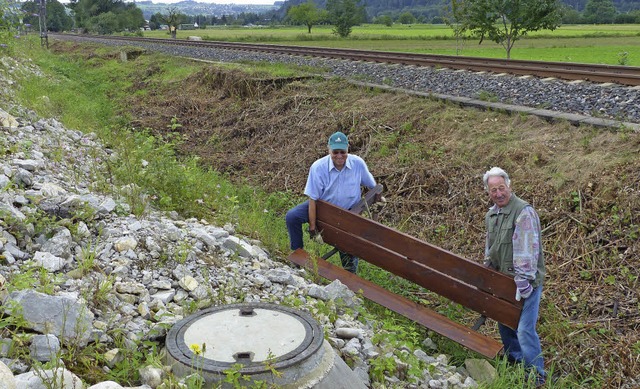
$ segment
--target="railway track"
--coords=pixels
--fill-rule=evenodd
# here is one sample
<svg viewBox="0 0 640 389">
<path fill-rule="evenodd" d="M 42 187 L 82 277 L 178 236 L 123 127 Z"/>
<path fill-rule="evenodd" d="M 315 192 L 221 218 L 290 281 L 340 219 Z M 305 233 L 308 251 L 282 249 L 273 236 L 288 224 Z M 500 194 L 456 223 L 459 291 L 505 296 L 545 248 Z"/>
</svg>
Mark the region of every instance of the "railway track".
<svg viewBox="0 0 640 389">
<path fill-rule="evenodd" d="M 412 53 L 373 51 L 316 47 L 210 41 L 195 41 L 180 39 L 167 39 L 109 36 L 85 36 L 89 38 L 96 38 L 113 40 L 155 43 L 170 45 L 178 45 L 231 50 L 252 51 L 268 53 L 329 58 L 371 62 L 459 69 L 481 72 L 504 73 L 522 76 L 532 76 L 544 78 L 551 77 L 566 80 L 583 80 L 598 83 L 611 83 L 632 86 L 640 86 L 640 67 L 574 63 L 535 61 L 511 60 L 457 56 L 416 54 Z M 50 34 L 51 37 L 64 39 L 67 35 L 59 34 Z M 83 38 L 83 35 L 73 35 L 74 38 Z"/>
</svg>

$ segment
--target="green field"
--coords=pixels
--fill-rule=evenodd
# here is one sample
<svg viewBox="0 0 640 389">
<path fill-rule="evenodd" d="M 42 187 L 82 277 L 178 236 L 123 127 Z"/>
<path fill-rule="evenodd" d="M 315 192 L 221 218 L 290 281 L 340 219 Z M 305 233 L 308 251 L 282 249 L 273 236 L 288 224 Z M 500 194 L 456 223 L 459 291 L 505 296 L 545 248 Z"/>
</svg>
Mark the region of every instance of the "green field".
<svg viewBox="0 0 640 389">
<path fill-rule="evenodd" d="M 217 27 L 205 29 L 178 31 L 178 38 L 196 35 L 209 40 L 270 43 L 388 51 L 399 51 L 432 54 L 477 56 L 482 57 L 505 58 L 505 51 L 499 44 L 485 40 L 480 46 L 478 38 L 468 38 L 463 41 L 456 41 L 452 29 L 445 25 L 395 25 L 391 27 L 370 24 L 354 27 L 351 35 L 347 39 L 339 38 L 332 33 L 332 26 L 314 26 L 310 35 L 304 26 L 270 27 Z M 631 66 L 640 66 L 640 25 L 570 25 L 561 27 L 554 31 L 544 30 L 534 32 L 516 43 L 511 53 L 512 59 L 613 64 L 625 64 Z M 166 31 L 147 31 L 143 34 L 148 37 L 165 38 L 169 35 Z"/>
</svg>

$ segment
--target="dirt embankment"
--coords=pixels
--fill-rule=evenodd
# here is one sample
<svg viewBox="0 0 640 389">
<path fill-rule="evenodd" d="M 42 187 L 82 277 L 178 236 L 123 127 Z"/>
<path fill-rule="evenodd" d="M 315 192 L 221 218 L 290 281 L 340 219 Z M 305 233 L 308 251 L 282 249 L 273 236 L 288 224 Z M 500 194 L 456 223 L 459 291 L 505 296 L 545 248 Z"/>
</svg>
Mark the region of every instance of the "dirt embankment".
<svg viewBox="0 0 640 389">
<path fill-rule="evenodd" d="M 350 87 L 343 82 L 314 79 L 290 80 L 250 77 L 240 72 L 206 67 L 183 82 L 171 85 L 153 84 L 153 69 L 142 69 L 135 87 L 154 92 L 131 101 L 131 110 L 136 126 L 166 132 L 173 117 L 183 126 L 178 129 L 185 139 L 180 152 L 200 155 L 203 163 L 272 191 L 290 191 L 301 195 L 310 163 L 326 153 L 326 138 L 337 129 L 350 135 L 351 152 L 364 157 L 377 180 L 384 185 L 388 202 L 378 220 L 475 261 L 482 258 L 484 239 L 483 216 L 490 204 L 481 184 L 481 176 L 489 167 L 500 166 L 510 173 L 514 192 L 534 205 L 541 217 L 548 273 L 539 326 L 547 359 L 560 371 L 584 378 L 601 373 L 609 386 L 620 386 L 630 377 L 640 376 L 640 318 L 638 297 L 640 266 L 640 134 L 573 127 L 565 123 L 551 124 L 534 117 L 477 111 L 430 100 Z"/>
</svg>

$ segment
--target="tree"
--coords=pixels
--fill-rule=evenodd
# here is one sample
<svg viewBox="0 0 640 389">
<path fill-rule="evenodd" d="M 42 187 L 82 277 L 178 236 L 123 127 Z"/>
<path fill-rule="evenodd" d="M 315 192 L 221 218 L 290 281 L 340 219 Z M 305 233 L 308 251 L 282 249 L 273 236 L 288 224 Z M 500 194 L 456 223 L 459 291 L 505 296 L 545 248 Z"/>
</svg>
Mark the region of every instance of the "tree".
<svg viewBox="0 0 640 389">
<path fill-rule="evenodd" d="M 635 12 L 620 13 L 616 15 L 614 23 L 617 24 L 633 24 L 638 23 L 638 20 L 640 20 L 636 14 L 640 12 L 640 10 Z"/>
<path fill-rule="evenodd" d="M 179 12 L 179 10 L 175 7 L 171 7 L 167 10 L 167 14 L 161 17 L 162 21 L 169 26 L 169 29 L 171 33 L 171 37 L 175 39 L 177 35 L 177 29 L 180 24 L 185 19 L 185 15 Z"/>
<path fill-rule="evenodd" d="M 73 27 L 73 19 L 67 14 L 65 6 L 57 0 L 47 0 L 46 6 L 47 18 L 46 24 L 48 29 L 54 32 L 70 31 Z"/>
<path fill-rule="evenodd" d="M 68 6 L 75 12 L 76 25 L 84 30 L 93 32 L 106 34 L 126 30 L 136 30 L 143 26 L 145 22 L 141 10 L 134 4 L 126 4 L 121 0 L 71 0 Z"/>
<path fill-rule="evenodd" d="M 136 31 L 145 25 L 145 21 L 142 10 L 133 3 L 126 3 L 125 7 L 119 12 L 117 14 L 119 18 L 119 25 L 118 27 L 120 31 Z"/>
<path fill-rule="evenodd" d="M 561 11 L 562 15 L 562 23 L 565 24 L 580 24 L 583 22 L 582 15 L 581 13 L 573 8 L 565 6 L 564 6 Z"/>
<path fill-rule="evenodd" d="M 19 22 L 19 16 L 17 11 L 19 3 L 15 0 L 0 0 L 0 31 L 3 31 L 9 34 L 8 31 L 18 26 Z"/>
<path fill-rule="evenodd" d="M 588 0 L 583 13 L 583 16 L 586 22 L 589 23 L 610 24 L 614 22 L 617 14 L 617 12 L 612 0 Z"/>
<path fill-rule="evenodd" d="M 407 11 L 407 12 L 402 13 L 398 18 L 398 23 L 403 24 L 413 24 L 417 21 L 415 17 L 412 13 Z"/>
<path fill-rule="evenodd" d="M 162 14 L 158 12 L 150 16 L 149 23 L 149 27 L 153 30 L 158 30 L 163 23 L 163 21 Z"/>
<path fill-rule="evenodd" d="M 118 16 L 114 12 L 108 11 L 110 12 L 101 13 L 96 16 L 89 19 L 89 23 L 87 26 L 89 30 L 94 32 L 98 34 L 106 35 L 111 34 L 117 31 L 119 26 Z"/>
<path fill-rule="evenodd" d="M 5 55 L 5 51 L 3 49 L 9 47 L 11 33 L 11 29 L 14 24 L 12 21 L 11 13 L 12 9 L 12 3 L 6 0 L 0 0 L 0 50 L 0 54 Z"/>
<path fill-rule="evenodd" d="M 456 54 L 459 54 L 466 37 L 466 31 L 465 18 L 467 14 L 466 6 L 467 4 L 465 0 L 451 0 L 451 8 L 446 13 L 444 21 L 447 25 L 453 29 L 456 40 Z"/>
<path fill-rule="evenodd" d="M 48 30 L 55 32 L 69 31 L 73 26 L 73 20 L 67 13 L 64 5 L 57 0 L 47 0 L 46 5 L 46 25 Z M 23 20 L 24 24 L 30 24 L 33 26 L 38 26 L 39 22 L 40 3 L 35 1 L 28 1 L 22 4 L 21 9 L 24 15 Z"/>
<path fill-rule="evenodd" d="M 560 4 L 555 0 L 467 0 L 459 1 L 465 4 L 459 8 L 459 16 L 462 22 L 462 31 L 469 31 L 480 35 L 480 45 L 485 37 L 503 46 L 506 51 L 507 60 L 509 59 L 512 48 L 516 41 L 531 31 L 543 29 L 555 30 L 561 22 Z"/>
<path fill-rule="evenodd" d="M 311 0 L 308 1 L 308 2 L 293 6 L 288 10 L 287 15 L 291 21 L 297 24 L 303 24 L 307 26 L 309 35 L 311 33 L 312 27 L 322 20 L 326 19 L 327 15 L 327 11 L 318 9 L 315 3 Z"/>
<path fill-rule="evenodd" d="M 364 12 L 364 6 L 357 6 L 357 0 L 327 0 L 326 6 L 329 18 L 334 26 L 333 33 L 338 35 L 343 38 L 349 36 L 353 26 L 360 24 L 362 21 L 362 16 Z"/>
<path fill-rule="evenodd" d="M 393 25 L 393 21 L 391 17 L 388 15 L 384 15 L 377 17 L 374 22 L 374 23 L 378 24 L 382 24 L 388 27 L 390 27 Z"/>
</svg>

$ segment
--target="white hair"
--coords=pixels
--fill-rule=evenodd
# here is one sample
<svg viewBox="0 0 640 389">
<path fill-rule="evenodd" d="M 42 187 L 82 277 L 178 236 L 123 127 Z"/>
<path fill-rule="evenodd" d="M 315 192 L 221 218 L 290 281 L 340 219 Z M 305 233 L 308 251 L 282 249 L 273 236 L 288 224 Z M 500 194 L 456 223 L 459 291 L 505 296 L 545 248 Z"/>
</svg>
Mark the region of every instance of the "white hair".
<svg viewBox="0 0 640 389">
<path fill-rule="evenodd" d="M 483 177 L 483 181 L 485 190 L 488 190 L 488 179 L 491 177 L 503 177 L 505 183 L 507 187 L 510 187 L 510 180 L 508 174 L 502 169 L 498 167 L 492 167 L 490 170 L 486 171 Z"/>
</svg>

